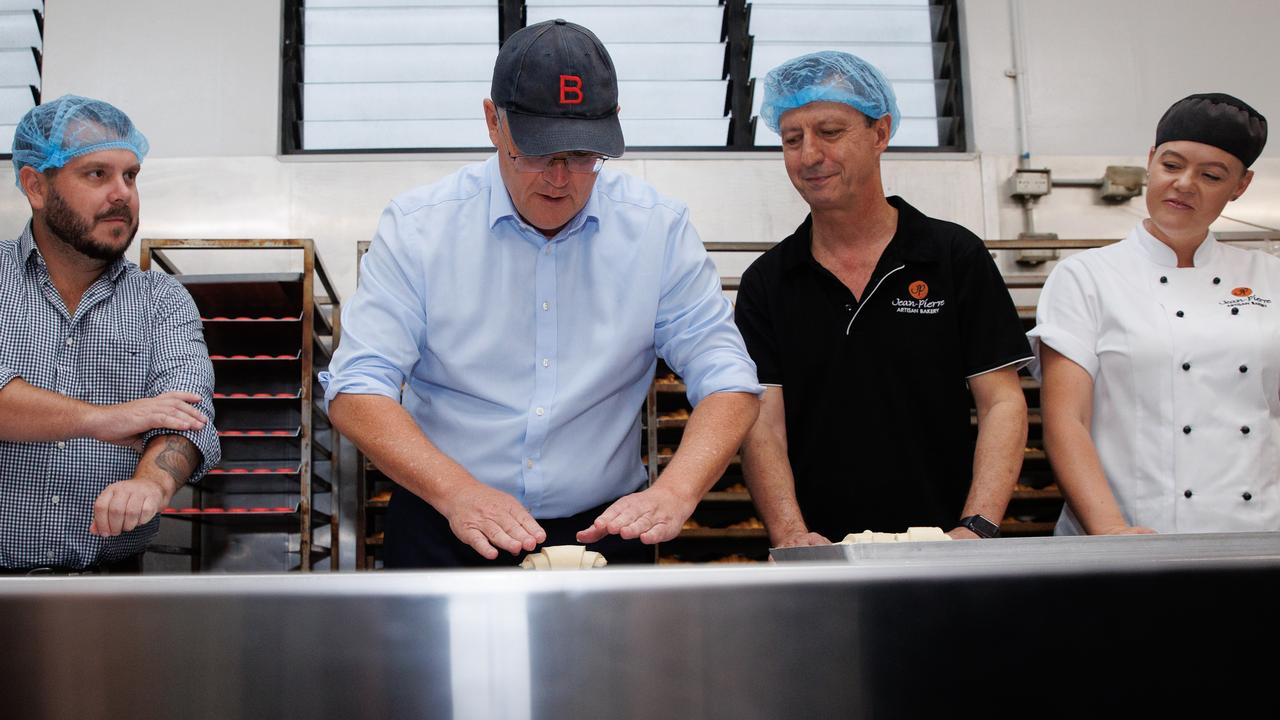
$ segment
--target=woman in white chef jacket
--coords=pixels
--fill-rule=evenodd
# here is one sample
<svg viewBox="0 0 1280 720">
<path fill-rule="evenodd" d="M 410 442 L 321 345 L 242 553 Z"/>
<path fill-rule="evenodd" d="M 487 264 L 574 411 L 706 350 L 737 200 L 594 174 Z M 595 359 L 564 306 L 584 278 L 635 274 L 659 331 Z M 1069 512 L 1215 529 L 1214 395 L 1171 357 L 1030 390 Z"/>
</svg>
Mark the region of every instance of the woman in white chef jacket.
<svg viewBox="0 0 1280 720">
<path fill-rule="evenodd" d="M 1067 504 L 1055 530 L 1058 535 L 1211 532 L 1280 530 L 1280 259 L 1257 251 L 1222 245 L 1208 229 L 1229 202 L 1242 196 L 1252 180 L 1251 166 L 1266 142 L 1266 119 L 1240 100 L 1225 94 L 1193 95 L 1174 104 L 1161 119 L 1149 157 L 1146 201 L 1148 216 L 1121 243 L 1080 253 L 1062 260 L 1049 277 L 1039 300 L 1036 328 L 1029 333 L 1038 359 L 1032 370 L 1041 376 L 1044 443 Z"/>
</svg>

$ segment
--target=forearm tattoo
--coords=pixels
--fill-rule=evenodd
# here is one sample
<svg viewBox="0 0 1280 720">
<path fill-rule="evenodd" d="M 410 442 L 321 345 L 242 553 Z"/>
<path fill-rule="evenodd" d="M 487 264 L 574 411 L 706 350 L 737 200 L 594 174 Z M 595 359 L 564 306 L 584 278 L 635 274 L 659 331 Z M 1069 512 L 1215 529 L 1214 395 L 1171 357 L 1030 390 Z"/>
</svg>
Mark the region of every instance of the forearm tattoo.
<svg viewBox="0 0 1280 720">
<path fill-rule="evenodd" d="M 161 450 L 154 460 L 156 466 L 167 474 L 180 486 L 185 483 L 200 462 L 200 451 L 188 440 L 180 436 L 167 434 L 159 436 L 154 440 L 161 444 Z"/>
</svg>

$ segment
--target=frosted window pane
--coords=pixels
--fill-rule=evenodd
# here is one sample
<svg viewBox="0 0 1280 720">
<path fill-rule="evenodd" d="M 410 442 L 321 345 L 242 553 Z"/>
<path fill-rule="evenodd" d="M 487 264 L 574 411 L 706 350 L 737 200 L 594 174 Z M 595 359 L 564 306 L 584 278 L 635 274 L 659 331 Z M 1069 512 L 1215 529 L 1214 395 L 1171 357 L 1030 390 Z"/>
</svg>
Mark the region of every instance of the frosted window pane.
<svg viewBox="0 0 1280 720">
<path fill-rule="evenodd" d="M 619 83 L 619 101 L 623 117 L 639 118 L 724 118 L 728 81 L 677 81 L 636 81 Z"/>
<path fill-rule="evenodd" d="M 401 82 L 446 80 L 490 82 L 498 50 L 497 42 L 486 45 L 437 45 L 321 46 L 304 48 L 304 65 L 307 82 Z"/>
<path fill-rule="evenodd" d="M 472 118 L 483 126 L 483 100 L 489 95 L 490 82 L 439 82 L 433 83 L 310 84 L 304 85 L 303 116 L 307 121 L 453 119 Z"/>
<path fill-rule="evenodd" d="M 725 45 L 721 43 L 613 43 L 608 48 L 620 80 L 718 80 L 722 78 L 725 53 Z"/>
<path fill-rule="evenodd" d="M 825 7 L 821 8 L 801 7 L 753 6 L 750 21 L 750 31 L 758 41 L 784 41 L 814 43 L 888 42 L 928 42 L 932 40 L 929 8 L 899 9 Z"/>
<path fill-rule="evenodd" d="M 725 146 L 728 139 L 729 118 L 705 119 L 627 119 L 624 115 L 620 120 L 627 147 L 652 146 Z"/>
<path fill-rule="evenodd" d="M 752 0 L 753 6 L 759 7 L 779 5 L 784 6 L 835 6 L 839 7 L 852 6 L 885 6 L 889 5 L 898 6 L 929 6 L 929 0 Z"/>
<path fill-rule="evenodd" d="M 922 147 L 935 146 L 939 145 L 938 123 L 936 119 L 928 118 L 909 118 L 903 118 L 902 124 L 890 143 L 890 147 Z M 762 122 L 758 122 L 755 135 L 755 145 L 765 147 L 780 147 L 781 143 L 780 137 L 771 130 Z"/>
<path fill-rule="evenodd" d="M 719 7 L 626 6 L 610 7 L 586 6 L 559 6 L 527 7 L 527 21 L 530 25 L 546 20 L 561 18 L 584 26 L 592 30 L 606 46 L 614 42 L 635 42 L 650 41 L 673 42 L 719 42 L 724 10 Z"/>
<path fill-rule="evenodd" d="M 750 74 L 753 78 L 763 78 L 769 70 L 795 57 L 822 50 L 846 52 L 861 58 L 872 64 L 893 80 L 934 80 L 933 44 L 817 44 L 756 42 L 753 47 Z"/>
<path fill-rule="evenodd" d="M 306 8 L 375 8 L 417 6 L 454 6 L 495 7 L 497 0 L 303 0 Z"/>
<path fill-rule="evenodd" d="M 40 11 L 43 15 L 43 4 L 42 0 L 0 0 L 0 12 L 17 11 L 24 11 L 29 12 L 33 10 Z"/>
<path fill-rule="evenodd" d="M 498 37 L 498 13 L 496 3 L 487 7 L 392 8 L 356 9 L 306 9 L 304 30 L 306 45 L 352 44 L 425 44 L 494 43 Z"/>
<path fill-rule="evenodd" d="M 0 124 L 0 147 L 6 148 L 6 152 L 12 147 L 16 124 L 10 125 L 4 125 Z"/>
<path fill-rule="evenodd" d="M 639 5 L 633 0 L 526 0 L 526 7 L 595 6 L 609 7 L 631 7 Z M 720 0 L 645 0 L 642 6 L 678 6 L 682 7 L 697 6 L 720 6 Z"/>
<path fill-rule="evenodd" d="M 312 150 L 355 149 L 428 148 L 492 148 L 485 123 L 481 121 L 454 119 L 448 120 L 386 121 L 366 122 L 309 122 L 303 122 L 303 147 Z"/>
<path fill-rule="evenodd" d="M 935 117 L 937 113 L 937 105 L 934 81 L 909 81 L 905 82 L 891 81 L 898 101 L 899 111 L 903 116 L 926 117 Z M 752 114 L 759 115 L 764 93 L 763 82 L 758 81 L 755 86 Z"/>
<path fill-rule="evenodd" d="M 35 48 L 42 49 L 42 43 L 34 17 L 29 11 L 0 13 L 0 48 Z"/>
<path fill-rule="evenodd" d="M 0 88 L 0 124 L 11 124 L 16 125 L 21 119 L 35 104 L 30 90 L 26 87 L 17 88 Z M 3 146 L 3 151 L 8 152 L 12 145 Z"/>
<path fill-rule="evenodd" d="M 40 78 L 33 55 L 29 49 L 12 50 L 0 51 L 0 85 L 7 86 L 31 86 L 40 87 Z"/>
</svg>

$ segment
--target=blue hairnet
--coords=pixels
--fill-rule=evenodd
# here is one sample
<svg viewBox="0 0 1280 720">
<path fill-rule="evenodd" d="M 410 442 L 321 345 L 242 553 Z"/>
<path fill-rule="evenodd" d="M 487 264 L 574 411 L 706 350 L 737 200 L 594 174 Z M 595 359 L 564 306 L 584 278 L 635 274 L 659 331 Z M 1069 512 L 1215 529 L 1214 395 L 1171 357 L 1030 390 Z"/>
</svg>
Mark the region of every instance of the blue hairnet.
<svg viewBox="0 0 1280 720">
<path fill-rule="evenodd" d="M 23 117 L 15 129 L 12 150 L 12 159 L 16 176 L 24 166 L 30 166 L 39 172 L 62 167 L 74 157 L 101 150 L 122 149 L 132 151 L 141 163 L 150 148 L 148 142 L 123 112 L 106 102 L 73 95 L 65 95 L 57 99 L 34 107 Z"/>
<path fill-rule="evenodd" d="M 769 71 L 765 79 L 765 92 L 761 115 L 769 128 L 779 134 L 780 118 L 785 112 L 815 102 L 825 101 L 847 104 L 872 119 L 878 119 L 886 115 L 891 115 L 891 138 L 899 128 L 901 117 L 892 86 L 877 68 L 858 57 L 847 53 L 832 51 L 821 51 L 794 58 Z"/>
</svg>

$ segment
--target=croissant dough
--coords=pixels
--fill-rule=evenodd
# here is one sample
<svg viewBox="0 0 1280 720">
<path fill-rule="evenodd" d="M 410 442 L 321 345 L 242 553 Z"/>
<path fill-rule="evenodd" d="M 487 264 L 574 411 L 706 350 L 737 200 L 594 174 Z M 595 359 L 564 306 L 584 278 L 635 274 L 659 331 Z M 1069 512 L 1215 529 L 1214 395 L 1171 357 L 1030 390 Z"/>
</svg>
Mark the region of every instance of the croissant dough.
<svg viewBox="0 0 1280 720">
<path fill-rule="evenodd" d="M 850 533 L 842 540 L 841 544 L 907 542 L 947 541 L 953 539 L 938 527 L 910 527 L 906 533 L 886 533 L 867 530 L 860 533 Z"/>
<path fill-rule="evenodd" d="M 584 546 L 576 545 L 545 546 L 540 552 L 527 555 L 520 564 L 520 568 L 538 570 L 562 570 L 600 568 L 608 564 L 604 556 L 597 552 L 586 550 Z"/>
</svg>

